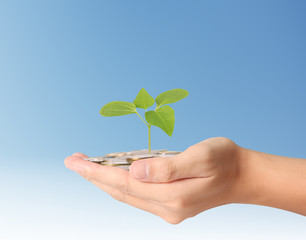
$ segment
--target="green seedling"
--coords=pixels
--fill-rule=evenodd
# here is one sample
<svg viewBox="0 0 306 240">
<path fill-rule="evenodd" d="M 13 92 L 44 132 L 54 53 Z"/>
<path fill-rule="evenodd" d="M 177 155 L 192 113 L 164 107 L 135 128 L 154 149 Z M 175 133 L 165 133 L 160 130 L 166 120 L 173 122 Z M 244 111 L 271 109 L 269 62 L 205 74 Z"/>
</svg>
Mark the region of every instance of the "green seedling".
<svg viewBox="0 0 306 240">
<path fill-rule="evenodd" d="M 167 135 L 171 137 L 174 129 L 174 125 L 175 121 L 174 110 L 170 106 L 166 104 L 174 103 L 188 96 L 189 92 L 183 89 L 173 89 L 162 93 L 157 96 L 154 100 L 144 88 L 142 88 L 137 95 L 135 99 L 132 103 L 123 101 L 114 101 L 107 104 L 102 107 L 100 111 L 100 115 L 107 117 L 119 116 L 131 114 L 137 114 L 142 121 L 147 125 L 148 129 L 148 141 L 149 153 L 151 153 L 151 126 L 153 125 L 158 127 L 162 129 Z M 145 117 L 146 121 L 141 117 L 137 111 L 137 108 L 145 109 Z M 152 107 L 156 101 L 156 106 L 154 110 L 147 111 L 147 108 Z"/>
</svg>

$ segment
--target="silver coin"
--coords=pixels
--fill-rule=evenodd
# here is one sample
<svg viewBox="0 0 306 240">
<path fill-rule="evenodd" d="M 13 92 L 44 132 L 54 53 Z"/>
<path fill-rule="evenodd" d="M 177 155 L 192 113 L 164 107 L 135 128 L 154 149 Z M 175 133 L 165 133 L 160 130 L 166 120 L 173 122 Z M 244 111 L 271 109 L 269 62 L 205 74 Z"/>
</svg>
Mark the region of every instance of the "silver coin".
<svg viewBox="0 0 306 240">
<path fill-rule="evenodd" d="M 157 157 L 161 156 L 157 154 L 150 154 L 152 155 L 146 154 L 142 154 L 140 155 L 134 155 L 126 158 L 127 160 L 132 161 L 142 159 Z"/>
<path fill-rule="evenodd" d="M 180 151 L 169 151 L 165 149 L 155 150 L 151 150 L 151 151 L 150 155 L 148 149 L 142 149 L 144 150 L 139 150 L 127 152 L 109 153 L 104 156 L 87 158 L 82 158 L 85 160 L 100 164 L 102 165 L 119 167 L 124 169 L 129 170 L 129 166 L 135 161 L 142 159 L 152 158 L 157 157 L 169 157 L 181 153 Z"/>
<path fill-rule="evenodd" d="M 102 165 L 109 166 L 118 166 L 131 165 L 128 163 L 122 163 L 118 164 L 114 163 L 107 163 L 101 162 L 103 163 L 99 163 Z"/>
<path fill-rule="evenodd" d="M 130 165 L 119 165 L 121 166 L 117 166 L 115 167 L 121 168 L 127 170 L 129 170 Z"/>
<path fill-rule="evenodd" d="M 151 152 L 149 153 L 149 150 L 147 149 L 141 149 L 143 150 L 138 150 L 126 152 L 121 156 L 131 156 L 145 154 L 152 154 L 156 154 L 163 151 L 167 151 L 162 149 L 160 150 L 151 150 Z"/>
<path fill-rule="evenodd" d="M 104 156 L 106 157 L 115 157 L 120 156 L 125 154 L 125 152 L 119 152 L 115 153 L 109 153 Z"/>
</svg>

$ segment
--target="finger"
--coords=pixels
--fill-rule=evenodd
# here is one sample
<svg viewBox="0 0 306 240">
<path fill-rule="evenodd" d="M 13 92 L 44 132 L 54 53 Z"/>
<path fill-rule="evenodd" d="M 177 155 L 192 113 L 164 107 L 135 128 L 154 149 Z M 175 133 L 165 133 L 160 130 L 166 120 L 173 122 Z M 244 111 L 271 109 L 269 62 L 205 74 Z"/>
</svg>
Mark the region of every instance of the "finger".
<svg viewBox="0 0 306 240">
<path fill-rule="evenodd" d="M 168 199 L 170 194 L 172 195 L 171 189 L 175 190 L 168 184 L 144 183 L 130 176 L 128 171 L 117 167 L 105 166 L 90 162 L 82 159 L 78 157 L 70 156 L 65 159 L 65 163 L 66 167 L 74 171 L 75 171 L 88 180 L 92 182 L 95 181 L 109 186 L 113 188 L 117 189 L 122 192 L 145 199 L 149 199 L 153 200 L 162 201 L 162 198 Z"/>
<path fill-rule="evenodd" d="M 88 156 L 82 153 L 76 153 L 72 154 L 72 156 L 80 157 L 84 158 L 82 157 L 87 158 L 88 158 Z"/>
<path fill-rule="evenodd" d="M 206 159 L 210 157 L 208 151 L 203 144 L 197 144 L 191 146 L 183 152 L 177 155 L 169 157 L 158 157 L 140 160 L 134 162 L 130 167 L 130 174 L 135 178 L 142 181 L 147 182 L 171 182 L 180 179 L 198 177 L 208 177 L 206 174 L 205 167 Z"/>
<path fill-rule="evenodd" d="M 108 194 L 113 198 L 118 201 L 125 203 L 129 205 L 137 208 L 151 213 L 157 216 L 163 217 L 164 215 L 169 214 L 169 210 L 168 210 L 161 206 L 151 201 L 142 199 L 122 192 L 117 189 L 93 180 L 92 183 L 102 190 Z"/>
</svg>

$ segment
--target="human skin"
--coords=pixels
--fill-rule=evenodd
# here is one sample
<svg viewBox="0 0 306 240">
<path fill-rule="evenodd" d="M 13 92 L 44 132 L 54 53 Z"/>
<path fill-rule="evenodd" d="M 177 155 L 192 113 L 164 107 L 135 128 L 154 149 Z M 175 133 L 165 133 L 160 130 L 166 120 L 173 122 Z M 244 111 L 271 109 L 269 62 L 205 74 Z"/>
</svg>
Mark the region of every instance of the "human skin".
<svg viewBox="0 0 306 240">
<path fill-rule="evenodd" d="M 172 224 L 177 224 L 204 211 L 214 207 L 232 203 L 254 204 L 273 207 L 297 213 L 306 216 L 306 159 L 284 157 L 260 152 L 244 148 L 225 137 L 216 137 L 207 139 L 191 146 L 179 154 L 169 157 L 156 157 L 136 161 L 130 167 L 130 171 L 114 167 L 100 165 L 81 159 L 88 156 L 81 153 L 76 153 L 66 158 L 65 163 L 66 167 L 78 173 L 117 200 L 159 216 L 166 221 Z"/>
</svg>

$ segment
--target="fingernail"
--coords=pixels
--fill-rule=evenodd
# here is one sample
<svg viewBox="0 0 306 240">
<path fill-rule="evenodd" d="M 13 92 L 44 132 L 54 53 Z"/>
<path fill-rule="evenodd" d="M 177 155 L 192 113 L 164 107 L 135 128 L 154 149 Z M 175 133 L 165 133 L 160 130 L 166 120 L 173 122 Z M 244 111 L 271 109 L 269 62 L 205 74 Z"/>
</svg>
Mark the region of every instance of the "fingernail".
<svg viewBox="0 0 306 240">
<path fill-rule="evenodd" d="M 146 161 L 138 161 L 133 164 L 132 172 L 135 178 L 138 179 L 145 179 L 147 176 L 147 174 Z"/>
</svg>

